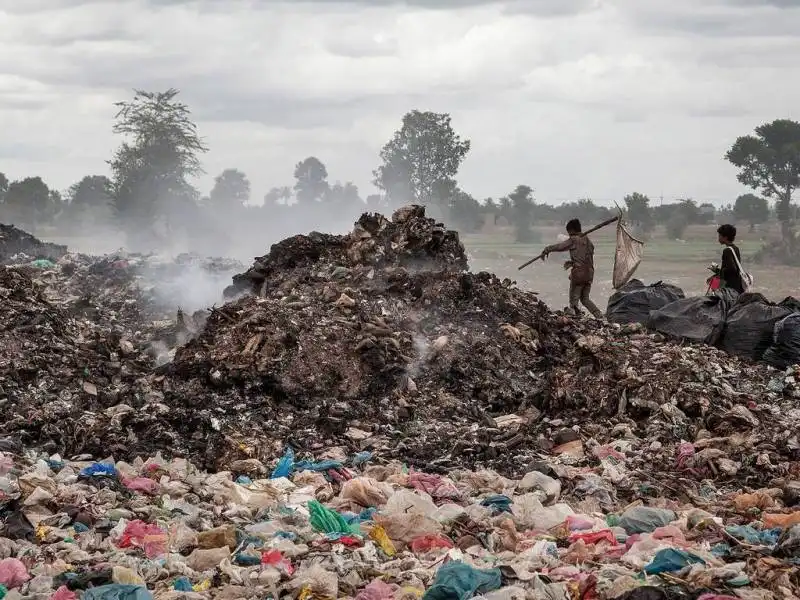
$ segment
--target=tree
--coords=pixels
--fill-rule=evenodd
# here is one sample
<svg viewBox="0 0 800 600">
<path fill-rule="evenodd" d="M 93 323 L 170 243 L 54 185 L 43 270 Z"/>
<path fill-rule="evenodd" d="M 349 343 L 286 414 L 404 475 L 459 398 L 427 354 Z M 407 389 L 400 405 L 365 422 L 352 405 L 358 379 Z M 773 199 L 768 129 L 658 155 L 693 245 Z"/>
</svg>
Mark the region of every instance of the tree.
<svg viewBox="0 0 800 600">
<path fill-rule="evenodd" d="M 135 248 L 150 250 L 155 240 L 154 224 L 161 219 L 169 229 L 199 197 L 197 190 L 188 182 L 188 178 L 202 173 L 199 155 L 206 152 L 207 148 L 199 136 L 188 107 L 175 99 L 179 92 L 173 88 L 163 92 L 152 93 L 136 90 L 133 100 L 114 104 L 119 108 L 112 131 L 126 138 L 109 162 L 112 173 L 110 194 L 116 215 L 128 236 L 128 242 Z"/>
<path fill-rule="evenodd" d="M 794 249 L 794 236 L 792 232 L 792 223 L 791 204 L 793 192 L 800 184 L 800 123 L 789 120 L 782 119 L 761 125 L 755 129 L 755 134 L 739 137 L 724 157 L 739 170 L 737 178 L 740 182 L 754 190 L 759 191 L 767 198 L 775 198 L 778 218 L 781 222 L 783 239 Z"/>
<path fill-rule="evenodd" d="M 499 216 L 503 217 L 510 223 L 513 217 L 513 207 L 512 202 L 510 198 L 506 196 L 500 198 L 498 202 L 499 210 Z"/>
<path fill-rule="evenodd" d="M 367 210 L 374 212 L 380 212 L 385 210 L 389 207 L 388 202 L 386 197 L 379 194 L 371 194 L 366 197 L 365 202 Z"/>
<path fill-rule="evenodd" d="M 755 226 L 769 221 L 770 211 L 768 202 L 765 198 L 749 193 L 739 196 L 735 201 L 733 210 L 736 220 L 747 222 L 750 224 L 751 231 L 755 229 Z"/>
<path fill-rule="evenodd" d="M 666 234 L 670 239 L 677 240 L 682 239 L 689 223 L 686 213 L 677 209 L 672 215 L 665 225 Z"/>
<path fill-rule="evenodd" d="M 68 188 L 60 219 L 65 225 L 74 227 L 83 226 L 109 225 L 113 216 L 110 196 L 111 182 L 108 177 L 100 175 L 88 175 Z"/>
<path fill-rule="evenodd" d="M 250 181 L 243 172 L 232 168 L 224 170 L 220 175 L 215 178 L 215 183 L 209 195 L 209 200 L 212 206 L 217 208 L 232 207 L 239 207 L 247 203 L 250 199 L 251 187 Z"/>
<path fill-rule="evenodd" d="M 654 225 L 652 210 L 650 206 L 650 199 L 645 195 L 638 193 L 634 193 L 625 197 L 624 201 L 627 208 L 627 216 L 629 221 L 640 227 L 643 231 L 647 232 L 652 230 Z"/>
<path fill-rule="evenodd" d="M 7 192 L 9 185 L 9 181 L 7 177 L 4 173 L 0 172 L 0 202 L 4 202 L 5 193 Z"/>
<path fill-rule="evenodd" d="M 699 212 L 698 219 L 698 224 L 704 225 L 708 225 L 709 223 L 713 222 L 717 214 L 717 209 L 713 204 L 709 203 L 701 203 L 698 208 Z"/>
<path fill-rule="evenodd" d="M 292 197 L 292 189 L 288 186 L 284 186 L 280 187 L 274 187 L 270 189 L 264 197 L 264 205 L 279 205 L 288 206 L 289 202 Z"/>
<path fill-rule="evenodd" d="M 100 175 L 91 175 L 83 177 L 79 182 L 72 185 L 67 192 L 67 200 L 71 205 L 85 207 L 94 209 L 109 206 L 111 199 L 108 193 L 112 183 L 108 177 Z"/>
<path fill-rule="evenodd" d="M 336 182 L 329 190 L 327 196 L 327 200 L 330 205 L 338 208 L 344 210 L 359 208 L 363 208 L 363 202 L 360 196 L 357 186 L 351 182 L 342 183 Z"/>
<path fill-rule="evenodd" d="M 532 195 L 533 189 L 526 185 L 519 185 L 515 189 L 508 197 L 513 208 L 514 218 L 514 224 L 516 232 L 516 241 L 522 243 L 529 243 L 535 241 L 535 236 L 531 226 L 535 202 Z"/>
<path fill-rule="evenodd" d="M 414 110 L 403 117 L 401 129 L 395 132 L 392 139 L 383 147 L 380 153 L 382 164 L 373 172 L 375 185 L 389 197 L 391 203 L 403 203 L 412 201 L 422 204 L 438 203 L 445 206 L 452 198 L 456 188 L 455 177 L 470 148 L 470 141 L 461 139 L 452 128 L 450 115 L 445 113 L 425 112 Z"/>
<path fill-rule="evenodd" d="M 564 224 L 573 218 L 578 218 L 583 224 L 587 225 L 596 224 L 609 218 L 612 214 L 612 210 L 607 207 L 597 205 L 590 199 L 581 199 L 576 202 L 572 202 L 564 203 L 557 207 L 552 208 L 552 214 L 559 223 Z M 536 205 L 538 209 L 542 205 Z"/>
<path fill-rule="evenodd" d="M 294 187 L 298 203 L 303 204 L 321 201 L 326 198 L 329 191 L 329 185 L 327 181 L 328 174 L 325 166 L 317 157 L 309 157 L 296 165 L 294 175 L 296 182 Z"/>
<path fill-rule="evenodd" d="M 40 177 L 36 176 L 10 183 L 5 194 L 5 207 L 9 220 L 24 229 L 34 229 L 36 225 L 51 221 L 54 213 L 53 199 L 48 187 Z"/>
<path fill-rule="evenodd" d="M 687 225 L 692 225 L 698 223 L 700 219 L 700 210 L 695 201 L 691 199 L 683 199 L 678 201 L 678 210 Z"/>
<path fill-rule="evenodd" d="M 482 204 L 470 194 L 458 188 L 451 197 L 449 207 L 450 216 L 453 222 L 461 229 L 468 232 L 473 232 L 479 230 L 482 226 L 484 222 L 484 212 L 485 206 Z"/>
</svg>

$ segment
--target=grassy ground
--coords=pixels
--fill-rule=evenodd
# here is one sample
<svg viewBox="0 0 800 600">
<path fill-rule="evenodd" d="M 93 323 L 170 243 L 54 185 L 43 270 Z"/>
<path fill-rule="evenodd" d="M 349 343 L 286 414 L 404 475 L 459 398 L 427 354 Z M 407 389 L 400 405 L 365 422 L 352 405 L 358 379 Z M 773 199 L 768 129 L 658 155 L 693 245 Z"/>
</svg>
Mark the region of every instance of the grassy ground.
<svg viewBox="0 0 800 600">
<path fill-rule="evenodd" d="M 540 253 L 545 245 L 554 242 L 562 231 L 557 228 L 546 228 L 541 230 L 543 242 L 538 244 L 518 244 L 513 241 L 513 231 L 504 229 L 488 233 L 464 235 L 462 238 L 469 253 L 471 270 L 486 270 L 517 281 L 521 287 L 537 292 L 544 301 L 554 308 L 561 308 L 567 304 L 569 282 L 562 266 L 568 254 L 552 254 L 546 263 L 538 261 L 520 272 L 518 266 Z M 712 262 L 720 263 L 722 247 L 717 243 L 716 226 L 695 226 L 688 230 L 683 241 L 668 240 L 662 230 L 657 230 L 645 245 L 644 256 L 635 276 L 647 283 L 661 280 L 679 285 L 689 295 L 698 295 L 706 292 L 707 267 Z M 799 296 L 800 268 L 756 265 L 748 262 L 748 257 L 761 247 L 765 238 L 775 236 L 773 231 L 749 233 L 746 229 L 739 234 L 738 244 L 743 254 L 744 265 L 755 277 L 755 290 L 778 302 L 788 295 Z M 591 235 L 595 248 L 596 277 L 592 297 L 599 308 L 604 309 L 608 298 L 613 292 L 611 283 L 615 246 L 615 229 L 613 225 Z"/>
</svg>

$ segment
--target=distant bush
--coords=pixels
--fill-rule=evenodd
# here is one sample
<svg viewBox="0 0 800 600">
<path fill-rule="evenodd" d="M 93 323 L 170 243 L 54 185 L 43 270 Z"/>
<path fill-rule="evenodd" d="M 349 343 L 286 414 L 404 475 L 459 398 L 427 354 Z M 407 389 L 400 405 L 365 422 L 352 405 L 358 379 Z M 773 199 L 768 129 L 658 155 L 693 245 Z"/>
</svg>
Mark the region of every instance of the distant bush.
<svg viewBox="0 0 800 600">
<path fill-rule="evenodd" d="M 688 226 L 688 222 L 684 215 L 677 213 L 668 220 L 665 227 L 666 233 L 669 239 L 676 240 L 682 239 L 685 232 Z"/>
</svg>

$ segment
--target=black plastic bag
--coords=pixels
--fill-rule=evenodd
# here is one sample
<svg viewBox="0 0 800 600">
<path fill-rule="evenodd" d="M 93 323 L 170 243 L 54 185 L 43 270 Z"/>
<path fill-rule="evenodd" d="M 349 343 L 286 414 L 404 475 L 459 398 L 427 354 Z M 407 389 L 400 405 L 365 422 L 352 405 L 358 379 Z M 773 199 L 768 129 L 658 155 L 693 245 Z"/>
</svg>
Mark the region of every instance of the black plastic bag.
<svg viewBox="0 0 800 600">
<path fill-rule="evenodd" d="M 672 338 L 690 342 L 704 343 L 713 345 L 717 343 L 721 337 L 729 309 L 736 302 L 737 293 L 729 289 L 722 289 L 709 296 L 683 298 L 651 312 L 647 322 L 647 328 L 659 332 Z"/>
<path fill-rule="evenodd" d="M 621 324 L 638 323 L 645 324 L 651 311 L 659 309 L 670 303 L 685 297 L 683 290 L 673 285 L 664 283 L 660 281 L 650 285 L 644 285 L 639 279 L 633 279 L 618 290 L 609 299 L 606 314 L 607 319 L 611 322 Z"/>
<path fill-rule="evenodd" d="M 780 302 L 779 305 L 788 309 L 792 312 L 800 312 L 800 301 L 790 296 Z"/>
<path fill-rule="evenodd" d="M 774 367 L 782 370 L 796 364 L 800 364 L 800 313 L 792 313 L 777 323 L 774 328 L 773 343 L 764 354 L 763 359 L 766 363 Z"/>
<path fill-rule="evenodd" d="M 747 293 L 741 295 L 728 313 L 720 346 L 730 354 L 754 361 L 760 361 L 772 343 L 775 325 L 793 311 L 789 308 L 769 302 L 762 294 Z"/>
</svg>

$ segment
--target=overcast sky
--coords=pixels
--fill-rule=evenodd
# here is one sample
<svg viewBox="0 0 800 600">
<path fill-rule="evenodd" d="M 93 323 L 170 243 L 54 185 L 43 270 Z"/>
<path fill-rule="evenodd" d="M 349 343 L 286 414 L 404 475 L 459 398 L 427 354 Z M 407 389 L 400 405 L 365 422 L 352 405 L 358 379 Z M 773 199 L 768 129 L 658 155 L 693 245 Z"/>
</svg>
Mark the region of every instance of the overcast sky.
<svg viewBox="0 0 800 600">
<path fill-rule="evenodd" d="M 0 170 L 13 179 L 40 174 L 51 186 L 62 190 L 84 175 L 106 173 L 106 162 L 119 141 L 111 134 L 114 102 L 132 97 L 132 87 L 156 92 L 175 86 L 191 108 L 210 149 L 203 162 L 208 175 L 198 183 L 205 193 L 214 175 L 231 166 L 247 172 L 257 199 L 273 186 L 291 185 L 294 163 L 312 154 L 327 164 L 331 182 L 353 180 L 365 195 L 373 192 L 371 177 L 380 150 L 409 109 L 450 112 L 457 132 L 472 140 L 472 149 L 458 177 L 463 188 L 479 197 L 504 195 L 519 183 L 531 184 L 540 200 L 559 201 L 589 196 L 607 202 L 631 192 L 729 202 L 742 191 L 723 155 L 737 136 L 750 133 L 757 124 L 777 118 L 800 118 L 800 0 L 463 0 L 278 2 L 273 0 L 184 2 L 176 0 L 0 0 Z"/>
</svg>

